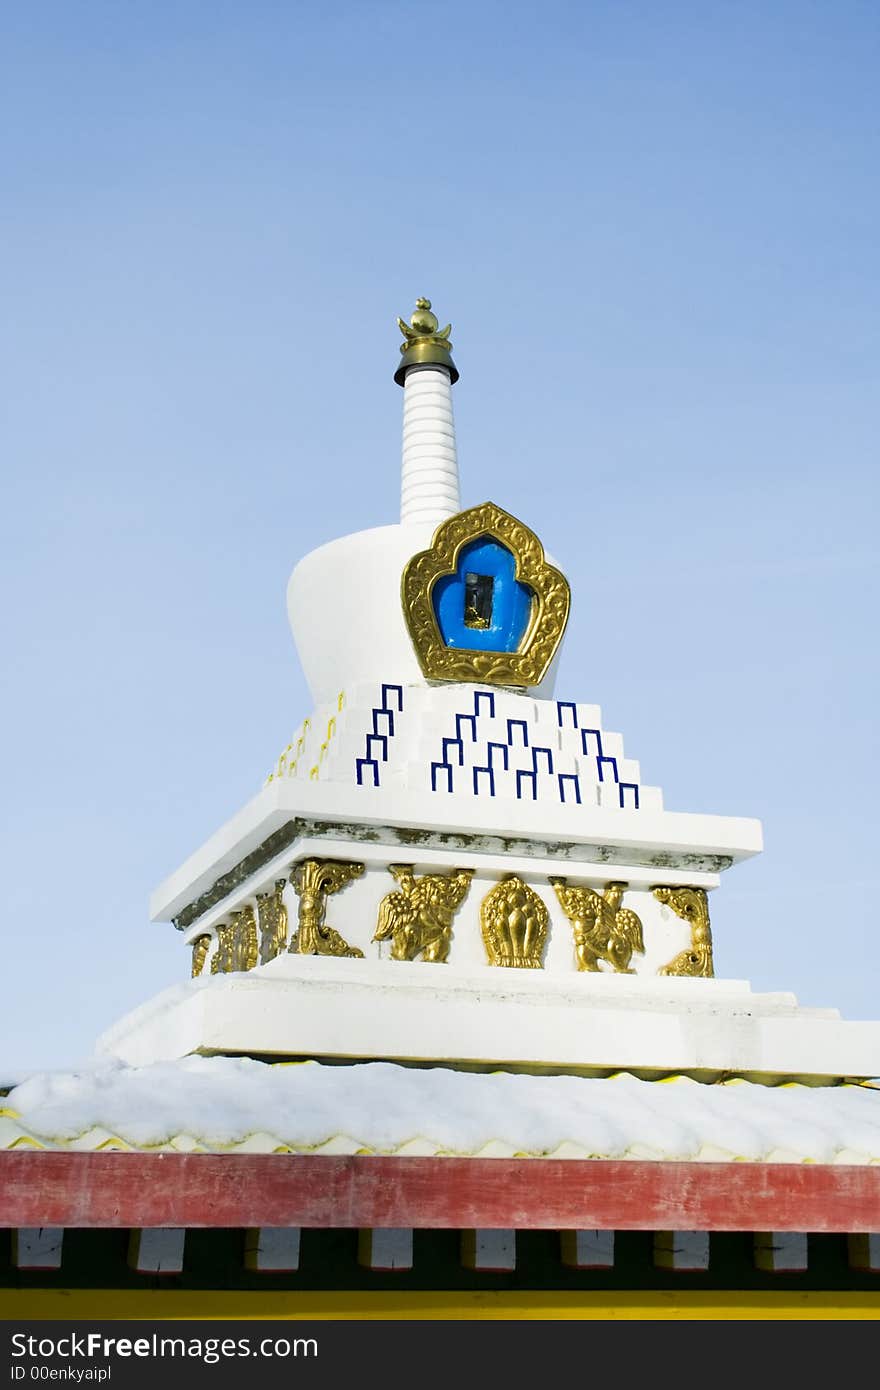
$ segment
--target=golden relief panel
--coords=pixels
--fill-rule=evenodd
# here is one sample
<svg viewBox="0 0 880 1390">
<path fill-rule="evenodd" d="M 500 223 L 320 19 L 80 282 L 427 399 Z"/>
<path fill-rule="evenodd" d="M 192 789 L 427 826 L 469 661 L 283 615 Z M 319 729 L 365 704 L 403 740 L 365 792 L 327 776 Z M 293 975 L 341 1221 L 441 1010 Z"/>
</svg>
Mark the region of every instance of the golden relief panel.
<svg viewBox="0 0 880 1390">
<path fill-rule="evenodd" d="M 192 943 L 192 954 L 191 977 L 195 978 L 201 975 L 211 943 L 211 935 L 207 933 L 198 936 Z"/>
<path fill-rule="evenodd" d="M 286 948 L 293 953 L 362 958 L 364 952 L 348 943 L 326 920 L 328 898 L 365 872 L 362 862 L 308 859 L 292 866 L 290 881 L 298 900 L 297 927 L 288 944 L 288 913 L 282 897 L 286 879 L 277 879 L 271 892 L 257 894 L 257 913 L 250 904 L 232 913 L 229 921 L 215 924 L 216 948 L 210 959 L 210 974 L 247 971 L 280 955 Z M 373 942 L 391 941 L 391 960 L 443 963 L 448 960 L 455 916 L 469 893 L 474 871 L 469 868 L 415 876 L 412 865 L 392 864 L 387 868 L 399 886 L 380 900 Z M 548 880 L 573 930 L 577 970 L 601 973 L 603 961 L 613 972 L 633 974 L 632 957 L 645 954 L 642 919 L 622 903 L 629 884 L 617 880 L 607 883 L 601 893 L 556 876 Z M 481 934 L 491 966 L 542 969 L 550 917 L 542 898 L 517 875 L 510 875 L 487 892 L 480 907 Z M 653 896 L 691 926 L 691 944 L 656 972 L 661 976 L 714 977 L 712 938 L 706 890 L 683 886 L 653 888 Z M 202 933 L 191 942 L 193 979 L 203 974 L 211 947 L 211 933 Z"/>
<path fill-rule="evenodd" d="M 258 943 L 256 919 L 253 906 L 247 905 L 241 909 L 233 912 L 228 923 L 218 923 L 215 927 L 217 946 L 210 963 L 210 974 L 228 973 L 252 970 L 258 961 Z M 195 950 L 194 946 L 194 975 L 195 971 Z"/>
<path fill-rule="evenodd" d="M 460 870 L 445 874 L 428 874 L 416 879 L 411 866 L 396 864 L 387 867 L 400 886 L 399 890 L 388 893 L 380 902 L 374 942 L 392 941 L 391 958 L 398 961 L 412 961 L 419 957 L 425 962 L 446 963 L 450 948 L 454 916 L 467 895 L 474 870 Z"/>
<path fill-rule="evenodd" d="M 233 913 L 230 925 L 232 964 L 229 968 L 234 971 L 246 971 L 252 969 L 258 962 L 258 940 L 256 919 L 254 909 L 250 904 Z"/>
<path fill-rule="evenodd" d="M 561 643 L 570 611 L 570 589 L 564 574 L 546 561 L 541 541 L 526 525 L 490 501 L 450 517 L 438 526 L 430 548 L 413 556 L 404 567 L 401 590 L 404 615 L 422 672 L 427 679 L 477 682 L 527 688 L 540 685 Z M 533 592 L 530 619 L 517 651 L 479 650 L 449 646 L 443 641 L 432 596 L 437 580 L 457 572 L 463 547 L 482 538 L 496 540 L 514 556 L 516 581 Z M 477 616 L 464 624 L 475 629 L 485 625 Z"/>
<path fill-rule="evenodd" d="M 499 883 L 484 897 L 480 911 L 482 937 L 490 965 L 503 967 L 539 969 L 543 967 L 543 956 L 549 922 L 549 913 L 543 901 L 533 889 L 517 876 L 510 876 Z"/>
<path fill-rule="evenodd" d="M 216 948 L 211 960 L 210 972 L 213 974 L 226 973 L 233 969 L 234 952 L 233 947 L 233 928 L 231 923 L 217 923 L 216 928 Z"/>
<path fill-rule="evenodd" d="M 283 901 L 283 890 L 287 879 L 276 879 L 272 892 L 256 893 L 260 935 L 260 964 L 264 964 L 283 953 L 287 945 L 288 925 L 288 916 L 287 909 Z"/>
<path fill-rule="evenodd" d="M 289 944 L 289 951 L 293 953 L 342 957 L 364 957 L 361 950 L 348 944 L 337 931 L 325 923 L 327 897 L 339 891 L 355 878 L 364 874 L 364 864 L 345 861 L 307 859 L 293 866 L 290 876 L 290 882 L 298 898 L 298 924 Z"/>
<path fill-rule="evenodd" d="M 714 968 L 711 929 L 707 894 L 705 890 L 685 886 L 653 888 L 654 897 L 662 904 L 668 905 L 676 914 L 691 925 L 691 945 L 679 953 L 657 972 L 662 976 L 714 977 Z"/>
<path fill-rule="evenodd" d="M 573 928 L 578 971 L 600 971 L 599 961 L 605 961 L 616 973 L 635 973 L 630 964 L 634 953 L 644 954 L 643 926 L 636 913 L 622 906 L 623 895 L 628 885 L 622 882 L 608 882 L 601 895 L 587 887 L 570 886 L 564 878 L 551 878 L 550 882 L 563 909 Z"/>
</svg>

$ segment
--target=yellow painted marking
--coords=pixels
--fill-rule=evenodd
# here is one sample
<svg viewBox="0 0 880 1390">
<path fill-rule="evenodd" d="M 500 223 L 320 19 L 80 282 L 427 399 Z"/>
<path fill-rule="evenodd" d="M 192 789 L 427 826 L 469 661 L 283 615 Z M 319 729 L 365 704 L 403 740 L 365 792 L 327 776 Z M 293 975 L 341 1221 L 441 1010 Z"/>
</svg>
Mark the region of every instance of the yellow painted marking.
<svg viewBox="0 0 880 1390">
<path fill-rule="evenodd" d="M 341 1291 L 110 1289 L 16 1289 L 0 1289 L 0 1319 L 236 1319 L 485 1320 L 489 1319 L 594 1320 L 875 1320 L 880 1319 L 880 1292 L 678 1291 L 583 1292 L 537 1291 L 529 1292 Z"/>
</svg>

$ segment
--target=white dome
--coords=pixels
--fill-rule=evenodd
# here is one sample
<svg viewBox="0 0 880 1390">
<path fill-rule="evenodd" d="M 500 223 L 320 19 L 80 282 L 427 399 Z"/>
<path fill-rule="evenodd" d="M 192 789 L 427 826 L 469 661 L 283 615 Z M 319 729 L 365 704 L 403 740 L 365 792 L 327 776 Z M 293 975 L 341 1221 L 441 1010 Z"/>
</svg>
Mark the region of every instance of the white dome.
<svg viewBox="0 0 880 1390">
<path fill-rule="evenodd" d="M 435 526 L 396 524 L 348 535 L 321 546 L 298 563 L 291 576 L 287 593 L 288 615 L 299 656 L 315 705 L 335 703 L 339 693 L 363 681 L 426 686 L 404 617 L 401 599 L 401 576 L 408 559 L 431 544 Z M 552 697 L 559 656 L 558 651 L 541 685 L 530 690 L 531 695 L 542 700 Z"/>
<path fill-rule="evenodd" d="M 404 619 L 400 595 L 402 570 L 410 557 L 430 544 L 435 526 L 396 524 L 360 532 L 334 540 L 309 553 L 293 570 L 287 592 L 289 620 L 305 676 L 316 705 L 335 701 L 339 692 L 359 682 L 375 681 L 426 685 Z"/>
</svg>

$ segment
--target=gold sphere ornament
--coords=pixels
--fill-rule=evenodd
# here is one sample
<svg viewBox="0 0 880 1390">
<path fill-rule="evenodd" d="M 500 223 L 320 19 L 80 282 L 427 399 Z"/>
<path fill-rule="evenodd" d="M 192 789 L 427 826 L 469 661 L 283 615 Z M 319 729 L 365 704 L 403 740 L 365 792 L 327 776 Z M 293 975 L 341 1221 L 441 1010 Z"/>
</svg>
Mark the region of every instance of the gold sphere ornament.
<svg viewBox="0 0 880 1390">
<path fill-rule="evenodd" d="M 411 317 L 410 322 L 411 327 L 419 334 L 435 334 L 439 327 L 439 320 L 431 311 L 431 301 L 426 298 L 419 298 L 416 302 L 416 310 Z M 451 324 L 443 331 L 447 335 L 451 330 Z"/>
</svg>

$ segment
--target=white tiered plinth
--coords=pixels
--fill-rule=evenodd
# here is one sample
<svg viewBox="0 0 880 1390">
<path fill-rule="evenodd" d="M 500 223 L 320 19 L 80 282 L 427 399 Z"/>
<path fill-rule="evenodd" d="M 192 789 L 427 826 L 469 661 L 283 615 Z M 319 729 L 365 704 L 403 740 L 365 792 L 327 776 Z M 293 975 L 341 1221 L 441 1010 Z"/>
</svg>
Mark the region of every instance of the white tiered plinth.
<svg viewBox="0 0 880 1390">
<path fill-rule="evenodd" d="M 629 1070 L 645 1074 L 740 1075 L 753 1079 L 870 1077 L 880 1074 L 880 1023 L 843 1021 L 834 1010 L 799 1009 L 793 994 L 754 994 L 745 981 L 585 974 L 553 975 L 540 971 L 474 967 L 460 974 L 442 965 L 337 959 L 286 954 L 253 971 L 198 980 L 172 988 L 127 1016 L 101 1038 L 100 1049 L 134 1065 L 202 1053 L 434 1062 L 450 1059 L 472 1065 L 511 1065 L 589 1073 Z"/>
<path fill-rule="evenodd" d="M 746 982 L 671 977 L 658 973 L 691 944 L 691 927 L 657 897 L 655 889 L 685 884 L 712 894 L 726 869 L 761 850 L 761 825 L 753 820 L 664 811 L 660 789 L 643 785 L 638 764 L 624 755 L 621 735 L 603 729 L 598 707 L 481 687 L 367 682 L 318 710 L 303 724 L 263 790 L 158 889 L 151 902 L 153 919 L 174 920 L 187 941 L 208 940 L 214 953 L 219 927 L 309 859 L 356 862 L 362 871 L 327 901 L 327 922 L 363 959 L 285 953 L 247 971 L 210 974 L 171 989 L 116 1024 L 100 1041 L 103 1049 L 133 1063 L 205 1053 L 440 1061 L 600 1072 L 623 1068 L 643 1071 L 834 1077 L 880 1073 L 880 1026 L 843 1022 L 832 1012 L 799 1009 L 790 994 L 754 995 Z M 393 960 L 390 942 L 374 939 L 381 902 L 398 887 L 390 867 L 403 864 L 419 875 L 469 871 L 470 887 L 456 913 L 446 962 Z M 625 884 L 625 906 L 640 916 L 645 950 L 632 957 L 632 974 L 578 972 L 572 929 L 552 886 L 559 877 L 601 893 L 611 881 Z M 488 965 L 480 907 L 497 883 L 517 875 L 545 905 L 549 925 L 540 970 Z M 289 882 L 283 890 L 291 937 L 297 924 L 298 900 Z"/>
<path fill-rule="evenodd" d="M 620 737 L 603 730 L 597 708 L 471 688 L 436 689 L 385 685 L 360 689 L 344 702 L 329 740 L 322 709 L 303 732 L 297 767 L 282 763 L 264 789 L 156 891 L 153 918 L 176 921 L 188 941 L 207 935 L 305 859 L 358 861 L 364 872 L 328 900 L 327 921 L 364 959 L 284 954 L 249 971 L 210 975 L 173 987 L 117 1023 L 100 1040 L 101 1049 L 134 1065 L 197 1053 L 437 1062 L 601 1073 L 618 1070 L 827 1081 L 880 1075 L 880 1024 L 842 1021 L 834 1010 L 801 1009 L 790 993 L 754 994 L 746 981 L 669 977 L 656 973 L 690 942 L 690 927 L 656 897 L 654 888 L 685 883 L 713 894 L 725 869 L 761 850 L 761 826 L 754 820 L 665 812 L 659 792 L 642 787 L 637 765 L 624 758 Z M 388 866 L 409 863 L 416 875 L 468 869 L 472 875 L 468 895 L 456 913 L 447 963 L 393 960 L 388 942 L 374 942 L 379 904 L 397 886 Z M 601 891 L 610 880 L 627 882 L 625 902 L 643 922 L 645 951 L 631 960 L 635 974 L 577 972 L 571 926 L 554 895 L 554 876 Z M 542 970 L 489 966 L 481 933 L 480 904 L 495 884 L 510 874 L 519 875 L 544 902 L 550 919 Z M 497 760 L 494 780 L 484 772 L 489 744 L 506 740 L 510 758 Z M 552 750 L 554 772 L 528 773 L 532 751 Z M 296 926 L 298 900 L 289 885 L 284 892 L 291 934 Z M 598 757 L 612 760 L 617 779 L 598 780 Z M 581 798 L 573 799 L 559 778 L 577 777 Z M 529 795 L 516 797 L 518 776 L 529 780 Z M 432 764 L 450 766 L 454 790 Z M 641 798 L 621 790 L 624 773 Z"/>
</svg>

